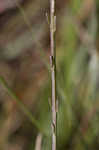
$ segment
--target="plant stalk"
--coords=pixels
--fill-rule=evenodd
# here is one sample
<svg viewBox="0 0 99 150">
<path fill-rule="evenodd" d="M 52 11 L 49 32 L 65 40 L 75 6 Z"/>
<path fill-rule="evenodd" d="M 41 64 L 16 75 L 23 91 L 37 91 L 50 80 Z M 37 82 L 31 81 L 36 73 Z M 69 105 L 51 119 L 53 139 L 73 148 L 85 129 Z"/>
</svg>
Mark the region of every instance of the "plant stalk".
<svg viewBox="0 0 99 150">
<path fill-rule="evenodd" d="M 51 78 L 52 88 L 51 86 L 52 90 L 52 103 L 51 107 L 52 111 L 52 123 L 51 121 L 52 129 L 52 150 L 56 150 L 57 148 L 57 115 L 56 100 L 56 96 L 57 98 L 56 93 L 56 46 L 55 42 L 56 42 L 55 38 L 56 34 L 56 17 L 55 12 L 56 14 L 55 9 L 55 0 L 50 0 L 50 42 L 51 54 L 50 58 L 51 62 Z"/>
</svg>

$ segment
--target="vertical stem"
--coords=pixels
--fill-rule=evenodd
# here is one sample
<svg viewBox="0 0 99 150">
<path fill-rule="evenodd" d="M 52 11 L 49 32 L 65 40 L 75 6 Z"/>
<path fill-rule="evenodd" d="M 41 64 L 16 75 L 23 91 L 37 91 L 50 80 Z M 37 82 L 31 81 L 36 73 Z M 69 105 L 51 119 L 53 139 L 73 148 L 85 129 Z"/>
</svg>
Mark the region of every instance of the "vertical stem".
<svg viewBox="0 0 99 150">
<path fill-rule="evenodd" d="M 57 112 L 56 108 L 57 110 L 56 105 L 56 55 L 55 40 L 56 24 L 55 8 L 55 0 L 50 0 L 50 38 L 51 54 L 51 58 L 50 56 L 51 60 L 51 74 L 52 90 L 52 150 L 56 150 L 57 137 L 56 133 L 57 135 L 56 127 L 57 129 Z"/>
</svg>

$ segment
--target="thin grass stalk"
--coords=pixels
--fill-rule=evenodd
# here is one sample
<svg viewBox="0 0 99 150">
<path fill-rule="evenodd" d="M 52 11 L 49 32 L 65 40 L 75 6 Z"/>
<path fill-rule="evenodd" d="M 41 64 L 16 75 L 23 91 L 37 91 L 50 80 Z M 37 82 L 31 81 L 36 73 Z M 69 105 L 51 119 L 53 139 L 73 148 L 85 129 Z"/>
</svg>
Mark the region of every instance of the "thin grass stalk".
<svg viewBox="0 0 99 150">
<path fill-rule="evenodd" d="M 50 55 L 51 63 L 51 76 L 52 88 L 51 86 L 52 90 L 52 103 L 51 107 L 52 111 L 52 124 L 51 122 L 52 128 L 52 150 L 56 150 L 57 148 L 57 115 L 56 100 L 56 47 L 55 43 L 56 27 L 56 17 L 55 12 L 56 14 L 55 9 L 55 0 L 50 0 L 50 40 L 51 56 Z"/>
</svg>

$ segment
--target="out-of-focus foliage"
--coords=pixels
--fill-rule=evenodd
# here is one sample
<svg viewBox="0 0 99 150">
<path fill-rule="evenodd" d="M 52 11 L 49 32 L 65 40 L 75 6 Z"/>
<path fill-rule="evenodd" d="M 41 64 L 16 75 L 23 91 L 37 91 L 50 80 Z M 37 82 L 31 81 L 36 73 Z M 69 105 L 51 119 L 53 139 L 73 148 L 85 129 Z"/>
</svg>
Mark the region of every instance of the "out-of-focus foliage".
<svg viewBox="0 0 99 150">
<path fill-rule="evenodd" d="M 32 113 L 34 121 L 34 125 L 32 124 L 30 119 L 23 114 L 25 114 L 24 110 L 19 107 L 13 97 L 9 96 L 2 85 L 0 85 L 0 149 L 3 150 L 51 150 L 51 106 L 51 86 L 49 64 L 50 49 L 49 36 L 49 2 L 45 0 L 24 0 L 20 6 L 18 3 L 18 8 L 10 8 L 2 12 L 0 19 L 1 19 L 0 24 L 0 73 L 5 79 L 9 86 L 27 108 L 26 109 Z M 98 19 L 99 17 L 98 10 L 99 12 L 99 2 L 92 0 L 63 0 L 61 1 L 57 0 L 57 35 L 56 40 L 57 62 L 57 81 L 58 107 L 57 129 L 58 131 L 57 136 L 58 140 L 57 145 L 58 145 L 57 150 L 90 150 L 97 150 L 99 147 L 99 121 L 98 117 L 99 101 L 98 102 L 99 97 L 98 93 L 99 87 L 99 49 L 99 39 L 98 35 L 99 23 Z M 9 6 L 12 1 L 9 0 Z M 36 126 L 38 124 L 40 128 Z"/>
</svg>

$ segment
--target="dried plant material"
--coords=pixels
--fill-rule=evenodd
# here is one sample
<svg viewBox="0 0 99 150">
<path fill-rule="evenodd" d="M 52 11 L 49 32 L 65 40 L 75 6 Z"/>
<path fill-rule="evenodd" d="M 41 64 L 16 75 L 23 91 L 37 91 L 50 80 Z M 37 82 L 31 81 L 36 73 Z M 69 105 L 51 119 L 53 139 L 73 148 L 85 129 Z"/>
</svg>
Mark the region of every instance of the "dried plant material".
<svg viewBox="0 0 99 150">
<path fill-rule="evenodd" d="M 52 107 L 51 105 L 52 113 L 52 123 L 51 121 L 52 129 L 52 150 L 56 150 L 57 148 L 57 109 L 56 102 L 57 98 L 56 91 L 56 37 L 55 39 L 56 35 L 56 5 L 55 0 L 50 0 L 50 44 L 51 54 L 50 58 L 51 66 L 51 83 L 52 99 Z"/>
</svg>

